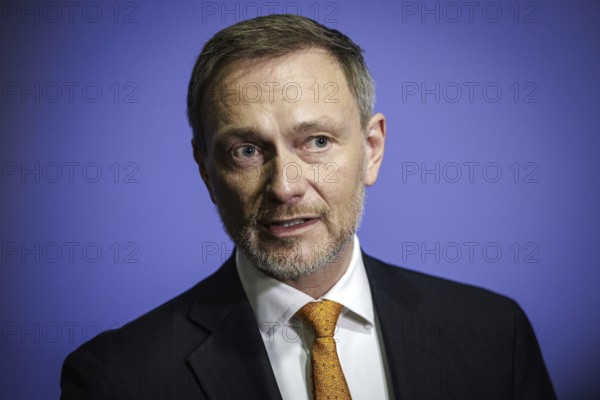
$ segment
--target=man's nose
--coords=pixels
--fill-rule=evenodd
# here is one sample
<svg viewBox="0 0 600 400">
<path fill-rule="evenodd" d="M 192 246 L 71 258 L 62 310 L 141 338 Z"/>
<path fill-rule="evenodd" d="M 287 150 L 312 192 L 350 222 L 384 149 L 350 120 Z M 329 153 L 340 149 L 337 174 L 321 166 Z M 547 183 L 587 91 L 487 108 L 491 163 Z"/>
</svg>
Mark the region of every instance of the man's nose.
<svg viewBox="0 0 600 400">
<path fill-rule="evenodd" d="M 294 204 L 300 202 L 304 196 L 307 188 L 307 181 L 303 169 L 302 164 L 291 157 L 280 157 L 273 160 L 266 186 L 267 196 L 274 201 L 283 204 Z"/>
</svg>

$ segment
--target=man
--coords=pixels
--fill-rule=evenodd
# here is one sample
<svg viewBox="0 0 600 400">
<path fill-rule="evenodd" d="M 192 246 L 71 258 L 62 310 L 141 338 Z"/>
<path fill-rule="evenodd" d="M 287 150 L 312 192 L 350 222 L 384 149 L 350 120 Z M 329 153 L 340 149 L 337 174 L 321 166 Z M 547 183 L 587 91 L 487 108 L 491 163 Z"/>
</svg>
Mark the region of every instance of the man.
<svg viewBox="0 0 600 400">
<path fill-rule="evenodd" d="M 386 128 L 384 115 L 373 113 L 374 89 L 360 49 L 346 36 L 310 20 L 292 15 L 275 15 L 241 22 L 218 33 L 206 44 L 194 68 L 188 94 L 188 114 L 194 134 L 193 149 L 203 179 L 227 231 L 237 246 L 233 256 L 213 275 L 166 304 L 115 331 L 103 333 L 71 354 L 64 363 L 61 385 L 64 399 L 349 399 L 551 399 L 555 396 L 529 321 L 514 301 L 487 291 L 390 266 L 363 253 L 356 234 L 363 208 L 365 187 L 375 184 L 383 156 Z"/>
</svg>

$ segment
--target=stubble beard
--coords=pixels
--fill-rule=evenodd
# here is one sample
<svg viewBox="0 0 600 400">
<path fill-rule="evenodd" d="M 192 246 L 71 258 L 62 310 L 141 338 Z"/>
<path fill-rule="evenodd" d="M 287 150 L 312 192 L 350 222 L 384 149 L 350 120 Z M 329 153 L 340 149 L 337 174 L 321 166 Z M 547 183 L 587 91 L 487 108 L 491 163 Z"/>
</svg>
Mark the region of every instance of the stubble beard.
<svg viewBox="0 0 600 400">
<path fill-rule="evenodd" d="M 361 223 L 364 207 L 365 198 L 366 156 L 357 190 L 355 195 L 346 208 L 338 210 L 338 218 L 340 222 L 332 222 L 331 217 L 331 212 L 323 207 L 289 207 L 277 210 L 277 214 L 272 210 L 256 210 L 242 223 L 226 211 L 222 201 L 217 196 L 216 205 L 223 227 L 233 241 L 242 251 L 255 268 L 278 280 L 295 280 L 312 274 L 324 268 L 330 263 L 335 262 L 338 255 L 352 240 Z M 329 234 L 329 241 L 325 243 L 304 243 L 300 239 L 293 237 L 279 238 L 271 237 L 266 240 L 258 240 L 259 221 L 275 216 L 293 216 L 308 213 L 319 215 Z M 344 213 L 350 218 L 343 218 Z"/>
</svg>

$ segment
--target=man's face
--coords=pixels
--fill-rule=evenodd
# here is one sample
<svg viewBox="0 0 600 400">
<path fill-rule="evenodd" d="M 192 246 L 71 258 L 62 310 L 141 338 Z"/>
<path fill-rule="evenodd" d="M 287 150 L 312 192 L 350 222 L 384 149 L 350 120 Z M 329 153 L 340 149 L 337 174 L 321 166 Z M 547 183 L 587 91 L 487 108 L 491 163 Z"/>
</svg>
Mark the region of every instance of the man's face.
<svg viewBox="0 0 600 400">
<path fill-rule="evenodd" d="M 254 265 L 277 279 L 296 279 L 322 268 L 350 243 L 359 223 L 363 206 L 365 185 L 374 183 L 381 160 L 370 162 L 374 152 L 361 129 L 357 104 L 349 89 L 343 72 L 336 61 L 323 50 L 309 49 L 272 59 L 252 60 L 234 63 L 222 72 L 208 101 L 213 105 L 205 111 L 206 156 L 196 146 L 195 153 L 212 199 L 216 204 L 225 229 Z"/>
</svg>

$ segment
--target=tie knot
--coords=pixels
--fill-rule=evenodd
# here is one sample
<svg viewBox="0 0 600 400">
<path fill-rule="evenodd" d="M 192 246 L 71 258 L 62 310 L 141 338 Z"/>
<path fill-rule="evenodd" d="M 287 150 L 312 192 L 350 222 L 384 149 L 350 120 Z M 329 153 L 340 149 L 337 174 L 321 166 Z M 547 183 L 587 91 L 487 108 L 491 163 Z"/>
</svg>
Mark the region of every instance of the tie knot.
<svg viewBox="0 0 600 400">
<path fill-rule="evenodd" d="M 342 305 L 336 302 L 329 300 L 323 300 L 321 301 L 308 303 L 299 310 L 295 315 L 313 327 L 317 337 L 333 337 L 338 318 L 342 309 Z"/>
</svg>

